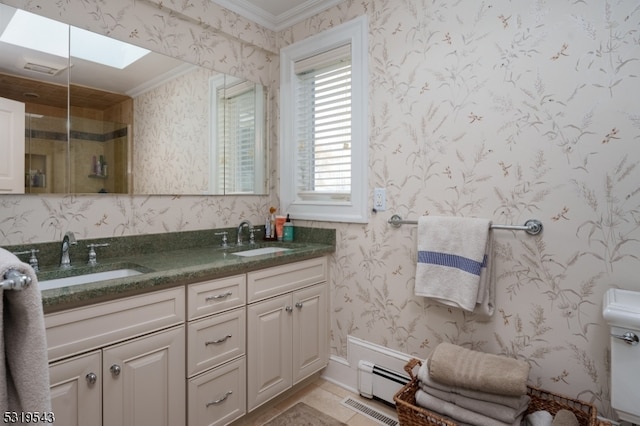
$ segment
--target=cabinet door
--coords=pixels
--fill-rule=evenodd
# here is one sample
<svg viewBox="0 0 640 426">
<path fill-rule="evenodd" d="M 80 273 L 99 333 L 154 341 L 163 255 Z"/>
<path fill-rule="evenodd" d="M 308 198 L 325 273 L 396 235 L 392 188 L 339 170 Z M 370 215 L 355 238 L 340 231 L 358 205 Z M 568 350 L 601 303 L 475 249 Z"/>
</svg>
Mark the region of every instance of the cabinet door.
<svg viewBox="0 0 640 426">
<path fill-rule="evenodd" d="M 185 333 L 184 326 L 180 326 L 108 347 L 103 350 L 104 399 L 104 426 L 171 426 L 184 424 L 186 419 L 185 362 Z"/>
<path fill-rule="evenodd" d="M 98 425 L 102 424 L 102 371 L 101 352 L 100 350 L 51 364 L 49 368 L 52 409 L 55 416 L 56 424 L 69 426 Z"/>
<path fill-rule="evenodd" d="M 291 294 L 288 294 L 250 305 L 247 312 L 248 362 L 248 387 L 247 392 L 249 412 L 292 386 L 291 352 L 292 342 L 292 317 L 293 311 Z"/>
<path fill-rule="evenodd" d="M 3 158 L 0 162 L 0 193 L 25 193 L 25 171 L 24 167 L 25 139 L 25 104 L 20 102 L 0 97 L 0 150 L 3 154 Z"/>
<path fill-rule="evenodd" d="M 328 362 L 328 325 L 327 284 L 323 283 L 297 291 L 293 295 L 294 312 L 293 325 L 293 378 L 294 384 L 325 367 Z"/>
</svg>

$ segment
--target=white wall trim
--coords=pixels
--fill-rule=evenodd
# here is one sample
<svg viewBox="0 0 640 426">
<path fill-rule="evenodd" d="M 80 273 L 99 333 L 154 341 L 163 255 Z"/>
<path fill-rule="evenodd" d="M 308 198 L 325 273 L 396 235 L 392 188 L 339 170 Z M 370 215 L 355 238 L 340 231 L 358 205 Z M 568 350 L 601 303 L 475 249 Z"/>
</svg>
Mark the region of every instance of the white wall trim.
<svg viewBox="0 0 640 426">
<path fill-rule="evenodd" d="M 368 128 L 368 23 L 367 15 L 363 15 L 285 47 L 280 51 L 280 153 L 280 211 L 288 213 L 295 219 L 355 223 L 368 223 L 368 153 L 369 149 Z M 351 192 L 349 202 L 339 201 L 303 201 L 297 199 L 296 178 L 297 164 L 296 160 L 297 144 L 295 139 L 297 106 L 295 102 L 296 85 L 295 62 L 340 47 L 346 44 L 351 44 L 352 66 L 352 121 Z"/>
<path fill-rule="evenodd" d="M 414 357 L 407 354 L 370 342 L 349 335 L 347 338 L 347 359 L 336 356 L 330 356 L 328 367 L 322 372 L 322 378 L 330 382 L 356 393 L 358 393 L 358 365 L 360 360 L 366 360 L 404 374 L 404 367 L 409 360 Z"/>
<path fill-rule="evenodd" d="M 227 9 L 232 11 L 273 31 L 279 31 L 290 27 L 297 23 L 313 16 L 342 2 L 344 0 L 307 0 L 294 7 L 276 15 L 246 0 L 212 0 L 216 3 Z"/>
</svg>

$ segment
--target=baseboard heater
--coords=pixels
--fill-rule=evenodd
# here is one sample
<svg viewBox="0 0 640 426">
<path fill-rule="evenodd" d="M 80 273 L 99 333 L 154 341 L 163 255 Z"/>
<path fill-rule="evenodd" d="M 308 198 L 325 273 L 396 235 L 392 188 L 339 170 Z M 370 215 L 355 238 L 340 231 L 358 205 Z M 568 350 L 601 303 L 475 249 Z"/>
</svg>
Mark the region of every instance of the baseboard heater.
<svg viewBox="0 0 640 426">
<path fill-rule="evenodd" d="M 393 396 L 405 385 L 410 381 L 409 376 L 400 373 L 364 360 L 360 360 L 358 367 L 358 390 L 361 396 L 366 398 L 379 400 L 395 407 Z"/>
</svg>

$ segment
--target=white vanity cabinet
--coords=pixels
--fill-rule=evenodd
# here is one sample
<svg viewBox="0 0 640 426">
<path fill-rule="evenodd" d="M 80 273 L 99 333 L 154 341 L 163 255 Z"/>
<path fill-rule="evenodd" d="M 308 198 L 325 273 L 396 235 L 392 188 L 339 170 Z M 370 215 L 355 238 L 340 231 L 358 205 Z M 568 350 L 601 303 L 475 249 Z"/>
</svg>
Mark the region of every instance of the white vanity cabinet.
<svg viewBox="0 0 640 426">
<path fill-rule="evenodd" d="M 187 335 L 187 364 L 188 426 L 202 426 L 225 425 L 243 416 L 246 412 L 246 274 L 188 285 L 187 310 L 188 314 Z"/>
<path fill-rule="evenodd" d="M 56 424 L 60 424 L 72 426 L 85 425 L 102 425 L 102 385 L 97 381 L 102 368 L 102 352 L 98 350 L 50 364 L 49 370 L 50 378 L 50 388 L 53 412 L 56 419 Z"/>
<path fill-rule="evenodd" d="M 45 315 L 50 373 L 52 404 L 57 423 L 66 425 L 143 426 L 165 425 L 212 426 L 227 425 L 325 367 L 329 361 L 327 259 L 321 257 L 212 280 L 195 283 L 53 313 Z"/>
<path fill-rule="evenodd" d="M 185 288 L 179 287 L 45 315 L 50 371 L 52 407 L 56 417 L 56 423 L 68 425 L 142 426 L 171 425 L 183 424 L 186 415 L 184 371 L 185 367 Z"/>
<path fill-rule="evenodd" d="M 323 257 L 247 273 L 248 296 L 247 319 L 247 378 L 248 411 L 251 411 L 290 388 L 295 384 L 326 366 L 328 362 L 328 345 L 327 260 Z"/>
</svg>

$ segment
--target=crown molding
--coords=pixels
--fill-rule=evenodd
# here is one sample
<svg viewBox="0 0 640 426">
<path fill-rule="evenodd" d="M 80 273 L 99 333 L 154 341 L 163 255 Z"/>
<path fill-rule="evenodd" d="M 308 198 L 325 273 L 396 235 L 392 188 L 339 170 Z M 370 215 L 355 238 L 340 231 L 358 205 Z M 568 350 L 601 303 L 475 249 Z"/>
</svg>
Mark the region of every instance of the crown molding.
<svg viewBox="0 0 640 426">
<path fill-rule="evenodd" d="M 345 0 L 308 0 L 282 13 L 275 15 L 259 7 L 247 0 L 212 0 L 217 4 L 238 14 L 264 27 L 276 32 L 288 28 L 301 21 L 317 14 L 335 5 L 340 3 Z"/>
</svg>

